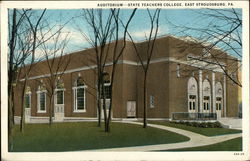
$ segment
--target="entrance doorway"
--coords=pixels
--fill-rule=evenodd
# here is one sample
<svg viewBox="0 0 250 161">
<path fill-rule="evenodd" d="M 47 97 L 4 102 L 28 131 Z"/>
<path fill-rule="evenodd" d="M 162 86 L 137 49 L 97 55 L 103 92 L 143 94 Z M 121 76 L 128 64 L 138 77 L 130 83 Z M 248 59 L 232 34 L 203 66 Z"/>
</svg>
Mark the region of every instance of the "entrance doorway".
<svg viewBox="0 0 250 161">
<path fill-rule="evenodd" d="M 188 112 L 191 113 L 195 113 L 196 111 L 196 96 L 194 95 L 189 95 L 189 108 Z"/>
<path fill-rule="evenodd" d="M 210 109 L 210 97 L 208 96 L 204 96 L 203 103 L 203 113 L 209 113 Z"/>
<path fill-rule="evenodd" d="M 216 110 L 217 118 L 221 118 L 221 114 L 222 110 L 221 111 L 222 107 L 222 98 L 221 97 L 217 97 L 216 100 Z"/>
<path fill-rule="evenodd" d="M 110 99 L 105 99 L 106 110 L 107 118 L 108 116 L 110 105 Z M 104 119 L 104 112 L 103 107 L 104 99 L 101 99 L 101 110 L 102 108 L 101 113 L 101 119 Z M 112 110 L 111 112 L 111 119 L 112 117 Z"/>
<path fill-rule="evenodd" d="M 136 117 L 136 101 L 127 101 L 127 116 L 128 118 L 132 118 Z"/>
</svg>

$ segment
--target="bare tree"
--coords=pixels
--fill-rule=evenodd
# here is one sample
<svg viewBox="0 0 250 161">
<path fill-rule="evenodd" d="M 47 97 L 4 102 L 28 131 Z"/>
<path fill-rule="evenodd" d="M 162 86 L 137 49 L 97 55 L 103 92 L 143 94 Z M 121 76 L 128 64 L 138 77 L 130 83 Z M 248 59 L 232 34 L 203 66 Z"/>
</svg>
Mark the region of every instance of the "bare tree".
<svg viewBox="0 0 250 161">
<path fill-rule="evenodd" d="M 8 94 L 9 98 L 8 103 L 9 119 L 8 123 L 9 147 L 12 150 L 12 129 L 14 122 L 14 109 L 13 105 L 14 87 L 18 81 L 19 69 L 28 59 L 31 59 L 31 62 L 34 61 L 34 58 L 37 42 L 36 43 L 38 27 L 45 13 L 46 9 L 44 9 L 38 18 L 34 18 L 31 13 L 33 11 L 29 9 L 27 10 L 20 10 L 14 9 L 9 11 L 9 40 L 8 47 L 9 45 L 8 64 Z M 20 115 L 23 116 L 23 113 Z M 25 45 L 23 44 L 25 41 Z"/>
<path fill-rule="evenodd" d="M 71 57 L 70 55 L 65 56 L 65 48 L 66 48 L 69 41 L 68 32 L 65 37 L 64 34 L 61 30 L 63 28 L 61 27 L 55 32 L 57 33 L 50 33 L 53 35 L 50 39 L 51 43 L 44 43 L 40 46 L 42 46 L 42 51 L 45 58 L 45 61 L 42 63 L 46 63 L 47 70 L 45 70 L 50 72 L 45 74 L 49 74 L 49 76 L 45 78 L 45 82 L 46 86 L 45 86 L 49 100 L 50 107 L 49 114 L 49 120 L 50 126 L 52 123 L 52 118 L 54 114 L 54 102 L 55 90 L 59 80 L 61 79 L 64 74 L 70 63 Z M 46 37 L 42 34 L 45 34 L 41 32 L 42 37 Z"/>
<path fill-rule="evenodd" d="M 111 99 L 110 101 L 107 122 L 106 120 L 107 124 L 105 126 L 105 130 L 106 132 L 110 132 L 110 126 L 112 106 L 113 96 L 113 88 L 116 70 L 116 67 L 119 60 L 121 56 L 122 56 L 127 43 L 126 39 L 127 33 L 128 28 L 131 21 L 135 15 L 137 9 L 135 7 L 132 12 L 127 22 L 125 24 L 121 18 L 120 13 L 120 9 L 111 9 L 112 14 L 114 15 L 115 23 L 115 31 L 113 32 L 114 36 L 115 43 L 112 55 L 112 68 L 111 75 L 110 86 L 111 90 L 110 91 Z M 119 40 L 120 24 L 121 23 L 124 28 L 124 31 L 122 32 L 123 36 L 122 40 Z M 119 42 L 123 44 L 121 46 L 118 50 L 118 44 Z"/>
<path fill-rule="evenodd" d="M 97 98 L 98 122 L 98 126 L 101 126 L 101 109 L 103 109 L 104 118 L 105 132 L 109 132 L 110 128 L 109 123 L 110 125 L 112 106 L 112 92 L 113 84 L 117 62 L 123 53 L 126 45 L 126 35 L 127 29 L 131 21 L 135 14 L 136 10 L 135 8 L 124 26 L 126 26 L 122 32 L 123 40 L 119 41 L 119 32 L 121 32 L 120 27 L 119 29 L 121 19 L 120 14 L 120 9 L 101 10 L 101 9 L 95 10 L 97 9 L 90 9 L 86 10 L 83 10 L 84 15 L 84 19 L 87 23 L 92 31 L 93 32 L 87 34 L 81 30 L 79 26 L 79 30 L 83 36 L 94 49 L 95 51 L 95 63 L 97 66 L 96 71 L 97 69 Z M 112 63 L 112 68 L 110 84 L 110 89 L 111 87 L 110 94 L 110 103 L 108 108 L 106 102 L 105 84 L 104 86 L 105 80 L 105 67 L 108 59 L 111 59 Z M 122 44 L 120 49 L 118 52 L 118 44 L 120 43 Z M 109 111 L 107 115 L 107 107 Z"/>
<path fill-rule="evenodd" d="M 25 51 L 25 42 L 23 42 L 21 43 L 24 55 L 30 54 L 30 60 L 31 58 L 30 64 L 25 72 L 24 71 L 25 77 L 22 90 L 22 101 L 21 120 L 20 130 L 23 131 L 24 121 L 24 115 L 25 103 L 24 99 L 27 82 L 27 80 L 30 74 L 32 68 L 35 61 L 35 55 L 37 47 L 37 40 L 38 34 L 37 34 L 40 29 L 39 26 L 44 15 L 46 11 L 46 9 L 43 10 L 43 11 L 35 22 L 32 22 L 32 19 L 29 14 L 28 16 L 26 11 L 25 13 L 25 10 L 23 10 L 25 18 L 27 20 L 32 37 L 28 39 L 31 39 L 31 41 L 29 42 L 28 40 L 28 47 Z M 23 67 L 25 66 L 25 61 L 23 61 L 21 62 Z M 30 42 L 31 42 L 31 45 L 29 47 Z"/>
<path fill-rule="evenodd" d="M 114 25 L 113 20 L 114 20 L 114 16 L 111 12 L 107 12 L 107 14 L 106 15 L 102 9 L 84 9 L 83 12 L 83 20 L 88 24 L 91 31 L 89 34 L 85 33 L 81 27 L 77 27 L 82 35 L 88 42 L 95 51 L 95 63 L 97 66 L 97 94 L 96 101 L 97 99 L 98 120 L 98 126 L 101 127 L 101 106 L 102 86 L 104 81 L 103 80 L 104 67 L 105 67 L 108 56 L 109 51 L 110 43 L 112 39 L 112 33 L 114 29 Z M 105 103 L 105 96 L 103 95 L 104 96 L 103 101 L 104 99 L 103 105 L 104 103 L 104 115 L 105 125 L 107 119 Z"/>
<path fill-rule="evenodd" d="M 166 21 L 174 27 L 176 31 L 176 35 L 182 36 L 183 39 L 193 42 L 191 46 L 185 48 L 187 49 L 191 47 L 196 48 L 204 49 L 202 54 L 200 56 L 196 57 L 196 61 L 201 61 L 206 62 L 208 66 L 212 64 L 220 68 L 229 80 L 240 87 L 242 87 L 241 80 L 237 76 L 238 71 L 242 66 L 241 62 L 242 56 L 242 16 L 241 11 L 233 8 L 231 9 L 217 9 L 193 10 L 200 18 L 199 20 L 206 19 L 206 25 L 200 25 L 199 27 L 178 25 L 174 24 L 168 20 Z M 183 44 L 176 46 L 179 48 L 183 48 Z M 218 52 L 216 54 L 211 50 L 217 50 Z M 233 56 L 228 55 L 229 52 Z M 227 66 L 224 65 L 227 64 Z"/>
<path fill-rule="evenodd" d="M 146 128 L 147 126 L 147 81 L 148 71 L 150 66 L 150 62 L 154 51 L 155 42 L 157 37 L 159 26 L 160 9 L 157 9 L 153 11 L 151 11 L 148 9 L 147 8 L 147 12 L 150 22 L 150 32 L 148 36 L 145 33 L 146 41 L 146 52 L 144 56 L 144 53 L 140 53 L 134 41 L 134 39 L 128 31 L 128 33 L 129 37 L 132 42 L 133 46 L 135 50 L 136 55 L 143 70 L 144 75 L 143 78 L 143 107 L 144 111 L 143 114 L 143 127 Z"/>
</svg>

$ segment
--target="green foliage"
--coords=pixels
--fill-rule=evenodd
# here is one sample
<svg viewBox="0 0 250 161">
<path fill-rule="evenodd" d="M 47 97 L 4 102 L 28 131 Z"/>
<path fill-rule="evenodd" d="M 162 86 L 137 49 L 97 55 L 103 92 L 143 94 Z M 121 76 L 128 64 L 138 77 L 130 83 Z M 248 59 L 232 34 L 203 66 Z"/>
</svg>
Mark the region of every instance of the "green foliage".
<svg viewBox="0 0 250 161">
<path fill-rule="evenodd" d="M 84 150 L 106 148 L 126 147 L 133 146 L 148 145 L 161 144 L 181 142 L 190 140 L 189 138 L 175 133 L 159 129 L 149 127 L 147 128 L 143 128 L 139 125 L 128 124 L 122 123 L 111 123 L 111 133 L 105 133 L 102 128 L 97 127 L 97 122 L 79 122 L 77 123 L 55 123 L 51 125 L 45 124 L 28 124 L 26 125 L 24 133 L 19 133 L 19 126 L 16 125 L 14 128 L 14 147 L 13 151 L 18 152 L 42 152 L 69 151 Z"/>
<path fill-rule="evenodd" d="M 222 128 L 221 124 L 217 121 L 218 122 L 196 122 L 192 121 L 194 122 L 190 121 L 175 121 L 171 123 L 180 124 L 181 124 L 189 126 L 197 127 L 206 128 Z"/>
</svg>

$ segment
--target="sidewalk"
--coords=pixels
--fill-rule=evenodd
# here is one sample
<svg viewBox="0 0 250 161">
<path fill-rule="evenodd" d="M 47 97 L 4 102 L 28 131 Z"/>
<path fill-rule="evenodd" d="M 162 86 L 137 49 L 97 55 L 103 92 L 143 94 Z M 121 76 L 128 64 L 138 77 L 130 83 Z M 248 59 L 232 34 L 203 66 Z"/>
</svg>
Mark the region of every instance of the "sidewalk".
<svg viewBox="0 0 250 161">
<path fill-rule="evenodd" d="M 164 150 L 175 149 L 191 147 L 195 147 L 209 145 L 214 144 L 228 140 L 240 137 L 243 135 L 241 133 L 237 134 L 231 134 L 215 136 L 210 137 L 198 134 L 193 132 L 180 129 L 171 127 L 164 126 L 162 125 L 148 124 L 149 127 L 152 127 L 177 133 L 188 137 L 191 139 L 188 141 L 179 143 L 163 144 L 154 145 L 138 146 L 131 147 L 113 148 L 106 149 L 90 150 L 93 151 L 149 151 Z M 141 125 L 143 123 L 137 122 L 125 121 L 121 121 L 119 122 L 135 124 Z"/>
</svg>

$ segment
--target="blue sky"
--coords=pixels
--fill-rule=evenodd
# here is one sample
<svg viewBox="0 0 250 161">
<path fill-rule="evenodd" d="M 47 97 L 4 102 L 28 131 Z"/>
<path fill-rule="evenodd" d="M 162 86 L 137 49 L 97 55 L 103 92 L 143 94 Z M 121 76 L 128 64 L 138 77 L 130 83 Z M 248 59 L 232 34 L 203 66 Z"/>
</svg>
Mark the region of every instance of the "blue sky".
<svg viewBox="0 0 250 161">
<path fill-rule="evenodd" d="M 201 17 L 199 13 L 205 11 L 204 9 L 197 9 L 193 10 L 187 9 L 162 9 L 160 15 L 159 28 L 158 35 L 160 36 L 169 34 L 176 36 L 185 36 L 185 34 L 180 34 L 179 32 L 180 30 L 172 26 L 169 22 L 179 26 L 189 26 L 197 28 L 203 28 L 208 26 L 208 24 L 215 23 L 215 25 L 220 25 L 225 29 L 230 27 L 223 23 L 223 21 L 218 20 L 218 21 L 208 18 Z M 48 20 L 51 25 L 53 24 L 57 25 L 59 24 L 63 24 L 68 21 L 67 25 L 64 27 L 63 32 L 68 33 L 70 38 L 70 42 L 69 43 L 66 51 L 70 52 L 91 47 L 88 43 L 84 38 L 79 31 L 79 26 L 84 33 L 91 35 L 91 29 L 84 20 L 85 19 L 78 17 L 83 14 L 82 10 L 76 9 L 74 10 L 47 10 L 45 16 Z M 129 31 L 133 37 L 137 41 L 141 41 L 145 39 L 145 35 L 149 32 L 150 27 L 149 20 L 146 9 L 138 9 L 129 27 Z M 128 18 L 132 11 L 131 9 L 122 9 L 121 11 L 122 19 L 126 22 Z M 202 34 L 197 32 L 189 31 L 188 34 L 199 39 Z M 223 48 L 223 44 L 218 44 L 219 47 Z M 235 10 L 241 14 L 241 9 Z M 229 13 L 225 12 L 229 16 L 233 16 Z M 237 54 L 232 53 L 233 55 Z M 207 12 L 210 13 L 210 11 Z"/>
</svg>

